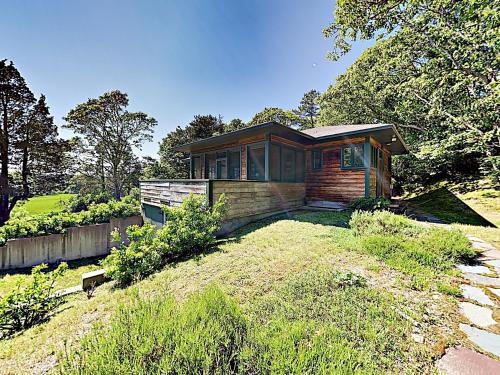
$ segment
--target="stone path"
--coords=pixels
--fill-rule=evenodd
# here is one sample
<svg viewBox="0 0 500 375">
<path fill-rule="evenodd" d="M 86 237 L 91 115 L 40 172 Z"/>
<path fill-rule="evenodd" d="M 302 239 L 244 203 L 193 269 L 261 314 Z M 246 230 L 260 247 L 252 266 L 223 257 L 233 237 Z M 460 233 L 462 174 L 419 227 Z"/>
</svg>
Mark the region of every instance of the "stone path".
<svg viewBox="0 0 500 375">
<path fill-rule="evenodd" d="M 459 305 L 465 323 L 460 323 L 459 328 L 476 347 L 493 357 L 500 357 L 500 308 L 500 252 L 489 244 L 476 237 L 467 236 L 476 250 L 480 253 L 478 264 L 470 265 L 457 265 L 463 273 L 464 278 L 469 283 L 460 285 L 464 299 Z M 500 374 L 500 361 L 494 359 L 469 349 L 460 347 L 448 349 L 445 355 L 438 361 L 437 366 L 440 372 L 444 374 Z"/>
</svg>

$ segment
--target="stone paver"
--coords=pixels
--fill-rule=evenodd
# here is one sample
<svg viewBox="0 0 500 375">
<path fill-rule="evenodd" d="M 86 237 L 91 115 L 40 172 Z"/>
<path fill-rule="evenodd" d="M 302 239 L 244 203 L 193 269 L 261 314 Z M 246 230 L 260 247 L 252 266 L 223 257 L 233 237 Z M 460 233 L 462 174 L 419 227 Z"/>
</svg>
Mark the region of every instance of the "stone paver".
<svg viewBox="0 0 500 375">
<path fill-rule="evenodd" d="M 500 259 L 500 251 L 495 249 L 491 249 L 487 251 L 484 251 L 482 254 L 482 256 L 486 258 L 490 258 L 491 260 Z"/>
<path fill-rule="evenodd" d="M 495 304 L 484 292 L 481 288 L 463 284 L 461 287 L 462 293 L 464 297 L 475 301 L 482 304 L 491 306 L 495 306 Z"/>
<path fill-rule="evenodd" d="M 499 335 L 476 328 L 466 324 L 460 324 L 458 328 L 467 335 L 468 339 L 484 350 L 497 356 L 500 357 L 500 335 Z"/>
<path fill-rule="evenodd" d="M 491 288 L 487 288 L 498 297 L 500 298 L 500 289 L 493 288 L 489 287 Z"/>
<path fill-rule="evenodd" d="M 488 260 L 483 263 L 485 263 L 496 268 L 500 268 L 500 259 L 496 259 L 494 260 Z"/>
<path fill-rule="evenodd" d="M 500 374 L 500 361 L 488 357 L 484 355 L 463 347 L 456 348 L 451 348 L 447 350 L 445 355 L 437 362 L 437 368 L 441 374 L 452 375 L 496 375 Z"/>
<path fill-rule="evenodd" d="M 490 277 L 474 274 L 468 273 L 464 273 L 464 278 L 473 282 L 481 285 L 486 286 L 500 287 L 500 278 L 496 277 L 497 278 Z"/>
<path fill-rule="evenodd" d="M 485 328 L 496 324 L 496 321 L 492 317 L 493 312 L 491 309 L 473 304 L 468 302 L 460 302 L 460 309 L 463 315 L 470 321 L 477 326 Z"/>
<path fill-rule="evenodd" d="M 461 264 L 457 266 L 462 272 L 466 273 L 483 274 L 487 274 L 491 273 L 491 271 L 488 267 L 484 266 L 470 266 Z"/>
</svg>

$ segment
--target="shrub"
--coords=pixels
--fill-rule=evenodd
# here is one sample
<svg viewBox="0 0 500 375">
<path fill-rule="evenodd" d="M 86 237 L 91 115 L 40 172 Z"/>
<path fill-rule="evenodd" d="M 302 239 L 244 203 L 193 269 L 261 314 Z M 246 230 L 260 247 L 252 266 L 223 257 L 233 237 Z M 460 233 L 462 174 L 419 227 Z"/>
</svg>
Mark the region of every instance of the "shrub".
<svg viewBox="0 0 500 375">
<path fill-rule="evenodd" d="M 127 227 L 127 234 L 131 244 L 127 246 L 122 242 L 118 247 L 114 247 L 109 254 L 101 263 L 105 268 L 105 275 L 124 285 L 129 284 L 138 280 L 154 272 L 161 267 L 162 261 L 161 256 L 153 244 L 156 233 L 156 228 L 154 225 L 145 223 L 142 227 L 135 225 Z M 114 242 L 121 242 L 120 234 L 117 230 L 112 233 Z"/>
<path fill-rule="evenodd" d="M 195 254 L 204 251 L 214 244 L 215 240 L 214 234 L 219 230 L 224 216 L 227 211 L 225 196 L 222 194 L 216 203 L 211 207 L 208 201 L 204 195 L 195 195 L 191 194 L 188 198 L 184 199 L 180 207 L 173 208 L 165 206 L 162 207 L 165 214 L 165 224 L 160 230 L 158 235 L 160 239 L 168 243 L 168 250 L 172 255 Z"/>
<path fill-rule="evenodd" d="M 109 192 L 101 192 L 99 193 L 87 194 L 81 195 L 79 194 L 71 198 L 65 203 L 67 211 L 76 213 L 83 211 L 88 210 L 91 205 L 94 204 L 107 203 L 114 198 Z"/>
<path fill-rule="evenodd" d="M 54 283 L 64 273 L 67 268 L 67 263 L 61 263 L 54 271 L 43 273 L 43 270 L 48 267 L 44 264 L 34 267 L 32 271 L 32 279 L 29 285 L 22 289 L 18 288 L 0 299 L 0 332 L 2 337 L 9 336 L 18 331 L 23 330 L 42 322 L 49 318 L 51 314 L 63 301 L 62 297 L 54 294 Z"/>
<path fill-rule="evenodd" d="M 349 224 L 355 235 L 394 235 L 396 234 L 408 236 L 413 236 L 417 235 L 425 230 L 425 228 L 409 219 L 386 211 L 366 212 L 357 211 L 352 214 Z"/>
<path fill-rule="evenodd" d="M 382 197 L 363 198 L 359 197 L 354 199 L 350 202 L 349 207 L 353 210 L 370 211 L 383 210 L 387 210 L 390 204 L 390 200 L 386 198 Z"/>
<path fill-rule="evenodd" d="M 164 207 L 166 219 L 165 225 L 158 230 L 151 224 L 146 224 L 142 227 L 132 226 L 127 230 L 130 243 L 127 247 L 123 242 L 118 248 L 113 248 L 110 255 L 102 262 L 108 276 L 124 285 L 134 282 L 154 272 L 170 259 L 177 256 L 198 254 L 213 245 L 216 240 L 214 234 L 220 227 L 222 219 L 226 210 L 224 195 L 211 207 L 204 196 L 191 195 L 185 199 L 180 207 L 170 208 Z M 117 242 L 121 240 L 117 236 Z"/>
<path fill-rule="evenodd" d="M 63 233 L 66 228 L 71 227 L 107 222 L 112 218 L 120 218 L 134 216 L 140 214 L 139 202 L 129 199 L 118 201 L 111 201 L 107 203 L 96 204 L 92 204 L 88 211 L 82 211 L 77 213 L 67 212 L 62 212 L 52 213 L 34 216 L 16 216 L 9 220 L 4 226 L 0 227 L 0 246 L 5 244 L 9 239 L 31 237 L 52 234 Z"/>
<path fill-rule="evenodd" d="M 238 304 L 216 287 L 212 286 L 199 293 L 193 294 L 182 306 L 178 305 L 172 297 L 159 297 L 146 302 L 136 295 L 131 304 L 121 306 L 108 324 L 95 327 L 91 333 L 83 339 L 81 349 L 67 357 L 62 368 L 70 373 L 87 374 L 107 373 L 124 374 L 225 374 L 238 372 L 239 354 L 246 336 L 247 322 Z"/>
</svg>

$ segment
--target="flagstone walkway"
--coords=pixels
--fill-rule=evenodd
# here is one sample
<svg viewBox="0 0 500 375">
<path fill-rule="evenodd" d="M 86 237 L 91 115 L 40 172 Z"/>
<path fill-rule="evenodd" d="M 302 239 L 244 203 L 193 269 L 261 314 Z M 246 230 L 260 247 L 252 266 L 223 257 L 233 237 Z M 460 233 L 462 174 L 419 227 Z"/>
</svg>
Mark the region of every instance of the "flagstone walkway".
<svg viewBox="0 0 500 375">
<path fill-rule="evenodd" d="M 441 374 L 496 374 L 500 374 L 500 362 L 494 358 L 500 358 L 500 251 L 477 237 L 467 236 L 476 250 L 480 255 L 476 264 L 468 265 L 458 265 L 459 269 L 463 272 L 463 276 L 466 281 L 461 285 L 463 300 L 459 305 L 461 313 L 464 318 L 459 328 L 466 336 L 471 343 L 481 351 L 489 356 L 477 352 L 463 347 L 453 348 L 448 349 L 443 357 L 438 361 L 437 366 Z"/>
</svg>

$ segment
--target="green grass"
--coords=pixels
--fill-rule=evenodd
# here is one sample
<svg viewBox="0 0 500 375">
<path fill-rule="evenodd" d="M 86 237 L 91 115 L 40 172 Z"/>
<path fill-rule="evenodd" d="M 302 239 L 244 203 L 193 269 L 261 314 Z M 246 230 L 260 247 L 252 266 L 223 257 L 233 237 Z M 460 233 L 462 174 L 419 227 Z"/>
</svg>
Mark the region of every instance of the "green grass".
<svg viewBox="0 0 500 375">
<path fill-rule="evenodd" d="M 61 278 L 58 279 L 55 284 L 55 289 L 57 290 L 66 288 L 81 284 L 81 275 L 84 273 L 96 270 L 101 268 L 99 264 L 99 258 L 91 258 L 87 259 L 84 259 L 66 262 L 68 263 L 68 269 Z M 31 279 L 31 271 L 30 267 L 25 269 L 10 270 L 0 271 L 0 297 L 6 294 L 19 286 L 21 288 L 27 285 Z M 56 267 L 52 265 L 48 268 L 48 272 Z"/>
<path fill-rule="evenodd" d="M 61 212 L 64 208 L 64 202 L 66 202 L 76 194 L 55 194 L 51 195 L 37 196 L 27 199 L 29 200 L 18 202 L 13 211 L 14 213 L 24 208 L 29 215 L 35 215 L 48 213 L 53 212 Z"/>
<path fill-rule="evenodd" d="M 174 263 L 130 288 L 120 289 L 109 283 L 97 288 L 94 298 L 89 299 L 83 294 L 71 296 L 58 313 L 47 322 L 6 340 L 0 341 L 0 359 L 3 371 L 10 373 L 40 372 L 56 365 L 65 352 L 80 349 L 80 340 L 91 328 L 93 323 L 107 324 L 119 306 L 129 306 L 137 297 L 143 300 L 163 299 L 170 294 L 179 304 L 212 283 L 217 283 L 224 292 L 237 302 L 250 322 L 269 322 L 261 337 L 255 336 L 251 341 L 256 344 L 248 361 L 253 366 L 268 366 L 268 361 L 258 353 L 269 353 L 275 358 L 281 358 L 288 350 L 285 345 L 295 348 L 304 362 L 288 364 L 293 367 L 307 362 L 308 346 L 321 358 L 334 358 L 339 353 L 339 362 L 332 362 L 332 367 L 347 368 L 346 358 L 355 358 L 363 369 L 400 373 L 401 368 L 419 372 L 432 372 L 432 356 L 440 353 L 445 344 L 455 344 L 461 336 L 449 329 L 459 320 L 455 298 L 441 294 L 439 299 L 434 298 L 435 291 L 415 290 L 408 287 L 411 277 L 388 266 L 374 256 L 360 249 L 359 242 L 348 227 L 349 213 L 299 212 L 248 225 L 220 244 L 217 249 L 202 255 Z M 355 290 L 332 287 L 330 278 L 335 270 L 363 275 L 368 285 Z M 409 335 L 408 326 L 393 313 L 403 317 L 409 316 L 421 323 L 421 333 L 426 336 L 426 345 L 416 345 Z M 345 335 L 355 341 L 338 341 Z M 383 326 L 392 327 L 389 335 Z"/>
</svg>

